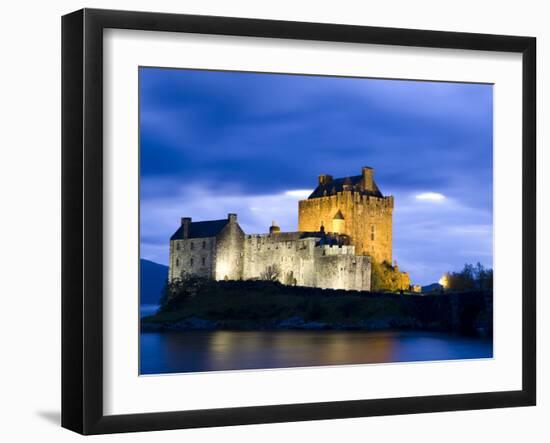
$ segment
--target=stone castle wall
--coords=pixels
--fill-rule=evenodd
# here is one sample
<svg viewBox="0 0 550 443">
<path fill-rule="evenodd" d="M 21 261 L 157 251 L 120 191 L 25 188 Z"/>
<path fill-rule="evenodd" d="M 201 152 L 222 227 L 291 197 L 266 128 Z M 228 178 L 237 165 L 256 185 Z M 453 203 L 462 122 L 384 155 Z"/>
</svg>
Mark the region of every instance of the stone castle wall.
<svg viewBox="0 0 550 443">
<path fill-rule="evenodd" d="M 279 281 L 285 284 L 296 284 L 302 286 L 314 286 L 314 275 L 316 271 L 314 267 L 313 254 L 316 240 L 312 238 L 299 240 L 291 239 L 284 241 L 285 233 L 272 235 L 247 235 L 244 242 L 244 254 L 245 258 L 243 274 L 243 279 L 259 279 L 268 266 L 275 265 L 279 271 Z"/>
<path fill-rule="evenodd" d="M 299 202 L 298 232 L 280 232 L 279 226 L 271 226 L 269 234 L 245 235 L 237 222 L 237 214 L 229 214 L 227 223 L 215 230 L 208 231 L 215 237 L 200 239 L 172 240 L 170 247 L 170 280 L 186 274 L 192 274 L 220 280 L 256 279 L 269 278 L 265 274 L 269 267 L 277 269 L 277 279 L 285 284 L 325 288 L 357 290 L 370 290 L 372 263 L 392 262 L 392 224 L 394 200 L 391 196 L 383 197 L 374 180 L 374 170 L 369 167 L 362 167 L 362 175 L 337 179 L 325 174 L 319 176 L 319 184 L 309 198 Z M 174 238 L 186 237 L 192 219 L 184 217 L 181 229 Z M 402 273 L 399 286 L 408 287 L 410 283 L 408 274 Z M 194 235 L 206 233 L 197 226 Z"/>
<path fill-rule="evenodd" d="M 316 287 L 328 289 L 363 290 L 370 290 L 371 286 L 371 266 L 370 257 L 364 255 L 362 256 L 341 252 L 341 248 L 355 248 L 352 246 L 330 246 L 317 247 L 315 251 L 316 255 L 315 265 L 316 273 Z"/>
<path fill-rule="evenodd" d="M 186 275 L 193 275 L 218 280 L 261 279 L 268 267 L 275 267 L 278 272 L 278 279 L 282 284 L 335 289 L 358 290 L 370 290 L 371 265 L 369 256 L 356 256 L 354 245 L 319 245 L 319 238 L 296 238 L 295 233 L 286 233 L 255 235 L 244 235 L 238 224 L 228 224 L 218 237 L 171 240 L 170 245 L 170 256 L 169 277 L 170 281 Z"/>
<path fill-rule="evenodd" d="M 208 278 L 213 278 L 215 265 L 216 238 L 199 238 L 172 240 L 170 244 L 169 281 L 180 278 L 184 275 L 195 275 Z"/>
<path fill-rule="evenodd" d="M 270 235 L 249 235 L 244 238 L 244 258 L 243 279 L 260 279 L 267 268 L 275 266 L 279 272 L 278 280 L 284 284 L 313 287 L 337 289 L 358 290 L 370 290 L 371 267 L 369 258 L 365 256 L 355 256 L 355 246 L 343 245 L 318 245 L 318 239 L 314 238 L 292 239 L 285 233 Z"/>
<path fill-rule="evenodd" d="M 392 227 L 393 197 L 376 197 L 364 195 L 350 191 L 343 191 L 333 195 L 299 201 L 298 231 L 317 232 L 322 224 L 327 232 L 334 232 L 333 225 L 333 219 L 339 210 L 344 219 L 342 227 L 338 226 L 342 233 L 350 236 L 351 242 L 355 247 L 356 255 L 369 255 L 378 262 L 386 261 L 392 264 Z"/>
</svg>

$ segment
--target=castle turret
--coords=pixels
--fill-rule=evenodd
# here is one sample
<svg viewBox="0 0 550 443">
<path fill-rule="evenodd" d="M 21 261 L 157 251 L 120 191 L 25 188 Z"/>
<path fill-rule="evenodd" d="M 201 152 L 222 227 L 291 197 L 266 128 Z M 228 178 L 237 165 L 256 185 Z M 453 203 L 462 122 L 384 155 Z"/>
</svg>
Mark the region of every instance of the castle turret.
<svg viewBox="0 0 550 443">
<path fill-rule="evenodd" d="M 344 233 L 344 228 L 345 220 L 343 215 L 341 211 L 339 209 L 332 220 L 332 232 L 336 234 L 340 234 Z"/>
<path fill-rule="evenodd" d="M 272 221 L 272 224 L 269 229 L 269 233 L 271 234 L 275 234 L 280 233 L 281 230 L 276 221 Z"/>
</svg>

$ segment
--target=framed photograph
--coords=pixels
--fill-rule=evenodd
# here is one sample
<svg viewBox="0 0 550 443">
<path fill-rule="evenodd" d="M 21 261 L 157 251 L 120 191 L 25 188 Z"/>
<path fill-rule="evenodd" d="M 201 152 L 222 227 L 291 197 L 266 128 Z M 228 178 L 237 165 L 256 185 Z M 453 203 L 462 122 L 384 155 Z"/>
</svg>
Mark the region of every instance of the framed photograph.
<svg viewBox="0 0 550 443">
<path fill-rule="evenodd" d="M 62 426 L 83 434 L 93 434 L 536 405 L 536 264 L 535 38 L 236 18 L 83 9 L 63 17 L 62 24 L 62 253 Z"/>
</svg>

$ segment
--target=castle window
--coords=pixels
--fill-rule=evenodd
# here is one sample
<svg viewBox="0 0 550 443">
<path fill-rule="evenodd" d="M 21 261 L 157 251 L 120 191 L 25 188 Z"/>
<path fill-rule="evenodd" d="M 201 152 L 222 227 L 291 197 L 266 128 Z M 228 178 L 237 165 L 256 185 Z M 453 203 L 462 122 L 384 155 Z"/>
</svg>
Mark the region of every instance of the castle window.
<svg viewBox="0 0 550 443">
<path fill-rule="evenodd" d="M 203 241 L 202 244 L 202 249 L 205 249 L 206 247 L 206 241 Z"/>
<path fill-rule="evenodd" d="M 371 240 L 374 241 L 375 239 L 375 226 L 373 225 L 371 225 Z"/>
<path fill-rule="evenodd" d="M 176 249 L 179 250 L 180 250 L 180 245 L 178 242 L 176 245 Z"/>
<path fill-rule="evenodd" d="M 194 259 L 192 257 L 190 260 L 190 266 L 192 267 L 194 263 Z"/>
<path fill-rule="evenodd" d="M 190 244 L 190 249 L 193 250 L 194 248 L 194 244 L 192 241 Z"/>
<path fill-rule="evenodd" d="M 179 259 L 176 259 L 176 263 L 175 261 L 176 267 L 179 267 Z"/>
<path fill-rule="evenodd" d="M 202 264 L 204 267 L 205 263 L 205 259 L 203 256 L 202 260 Z"/>
</svg>

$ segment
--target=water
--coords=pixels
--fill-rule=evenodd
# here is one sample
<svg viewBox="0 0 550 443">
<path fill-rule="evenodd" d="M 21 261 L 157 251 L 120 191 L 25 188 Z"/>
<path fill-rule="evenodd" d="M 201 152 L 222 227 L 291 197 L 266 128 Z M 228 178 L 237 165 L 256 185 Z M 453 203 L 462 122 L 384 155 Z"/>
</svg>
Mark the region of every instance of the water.
<svg viewBox="0 0 550 443">
<path fill-rule="evenodd" d="M 354 364 L 398 362 L 483 358 L 492 358 L 492 340 L 461 337 L 439 333 L 381 331 L 377 332 L 347 331 L 180 331 L 176 332 L 141 332 L 141 374 L 148 374 L 275 368 Z"/>
</svg>

